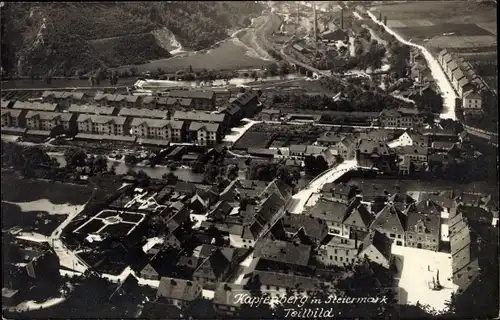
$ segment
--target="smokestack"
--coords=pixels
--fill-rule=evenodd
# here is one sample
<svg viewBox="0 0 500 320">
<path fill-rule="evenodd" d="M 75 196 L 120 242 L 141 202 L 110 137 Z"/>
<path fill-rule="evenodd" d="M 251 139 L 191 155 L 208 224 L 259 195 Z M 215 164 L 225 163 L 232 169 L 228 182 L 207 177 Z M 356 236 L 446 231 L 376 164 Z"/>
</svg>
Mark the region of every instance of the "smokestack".
<svg viewBox="0 0 500 320">
<path fill-rule="evenodd" d="M 316 6 L 315 2 L 313 2 L 313 6 L 314 20 L 314 39 L 316 47 L 317 45 L 317 40 L 318 42 L 317 35 L 317 19 Z"/>
<path fill-rule="evenodd" d="M 300 25 L 300 19 L 299 15 L 300 9 L 300 2 L 297 2 L 297 18 L 296 33 L 298 32 L 298 29 Z"/>
<path fill-rule="evenodd" d="M 379 12 L 379 19 L 378 19 L 381 23 L 382 21 L 382 12 Z"/>
<path fill-rule="evenodd" d="M 341 8 L 340 15 L 340 27 L 342 31 L 344 28 L 344 19 L 343 8 Z"/>
<path fill-rule="evenodd" d="M 383 22 L 386 27 L 387 25 L 387 16 L 384 16 L 384 22 Z"/>
</svg>

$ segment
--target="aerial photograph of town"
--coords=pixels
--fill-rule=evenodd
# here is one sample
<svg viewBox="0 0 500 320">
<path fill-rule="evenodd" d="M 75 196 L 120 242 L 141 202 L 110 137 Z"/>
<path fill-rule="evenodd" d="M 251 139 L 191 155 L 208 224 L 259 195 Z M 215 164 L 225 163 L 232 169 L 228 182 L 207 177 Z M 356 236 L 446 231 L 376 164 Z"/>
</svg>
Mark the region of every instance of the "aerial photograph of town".
<svg viewBox="0 0 500 320">
<path fill-rule="evenodd" d="M 499 317 L 499 248 L 497 5 L 495 0 L 413 1 L 229 1 L 1 2 L 1 165 L 2 319 L 187 319 L 494 319 Z"/>
</svg>

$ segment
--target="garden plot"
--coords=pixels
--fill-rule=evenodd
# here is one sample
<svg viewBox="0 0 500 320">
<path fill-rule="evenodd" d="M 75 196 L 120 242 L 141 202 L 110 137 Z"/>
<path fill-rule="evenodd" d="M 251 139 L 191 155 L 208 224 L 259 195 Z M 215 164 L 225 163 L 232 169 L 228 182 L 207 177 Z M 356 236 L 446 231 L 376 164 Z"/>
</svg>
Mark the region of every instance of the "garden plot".
<svg viewBox="0 0 500 320">
<path fill-rule="evenodd" d="M 496 46 L 497 42 L 496 36 L 488 35 L 481 36 L 438 36 L 431 39 L 426 43 L 430 46 L 433 47 L 445 48 L 444 47 L 452 49 L 455 48 L 468 48 L 485 47 Z"/>
<path fill-rule="evenodd" d="M 131 233 L 134 228 L 144 220 L 145 215 L 146 214 L 114 210 L 103 210 L 91 218 L 75 230 L 73 232 L 80 232 L 89 234 L 92 233 L 99 233 L 97 234 L 107 233 L 118 236 L 126 236 Z"/>
<path fill-rule="evenodd" d="M 445 23 L 443 24 L 424 26 L 398 27 L 397 26 L 395 31 L 409 38 L 414 39 L 429 39 L 440 36 L 470 37 L 493 36 L 493 34 L 486 30 L 480 27 L 475 24 L 465 24 Z"/>
</svg>

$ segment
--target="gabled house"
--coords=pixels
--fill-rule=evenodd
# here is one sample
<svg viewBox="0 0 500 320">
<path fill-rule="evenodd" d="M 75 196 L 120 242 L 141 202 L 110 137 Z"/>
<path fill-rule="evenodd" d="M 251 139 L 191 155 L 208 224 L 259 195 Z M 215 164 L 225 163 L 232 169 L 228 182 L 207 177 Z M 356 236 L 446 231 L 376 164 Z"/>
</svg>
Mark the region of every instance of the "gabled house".
<svg viewBox="0 0 500 320">
<path fill-rule="evenodd" d="M 438 207 L 428 200 L 424 200 L 416 204 L 411 204 L 406 211 L 407 220 L 406 241 L 406 246 L 435 251 L 439 251 L 441 223 L 440 216 L 440 212 Z"/>
<path fill-rule="evenodd" d="M 332 200 L 336 202 L 347 204 L 351 202 L 351 200 L 355 197 L 356 193 L 356 188 L 355 186 L 343 183 L 325 183 L 322 188 L 322 193 L 324 197 Z"/>
<path fill-rule="evenodd" d="M 404 133 L 395 140 L 391 142 L 391 147 L 392 145 L 403 146 L 417 146 L 426 147 L 426 149 L 429 145 L 429 137 L 427 136 L 422 135 L 422 134 L 409 131 L 405 131 Z"/>
<path fill-rule="evenodd" d="M 362 246 L 359 255 L 361 258 L 366 257 L 367 259 L 380 265 L 387 269 L 390 268 L 393 260 L 392 251 L 392 240 L 388 238 L 385 234 L 376 230 L 371 230 L 366 236 L 362 243 Z"/>
<path fill-rule="evenodd" d="M 320 247 L 317 254 L 316 259 L 325 265 L 345 266 L 350 264 L 355 263 L 358 258 L 358 254 L 361 244 L 362 239 L 354 239 L 332 236 L 329 242 L 325 244 Z"/>
<path fill-rule="evenodd" d="M 34 102 L 16 101 L 12 107 L 12 109 L 28 110 L 39 111 L 52 112 L 56 112 L 60 109 L 59 108 L 58 104 L 54 103 L 49 103 L 37 102 L 39 101 Z"/>
<path fill-rule="evenodd" d="M 204 259 L 199 265 L 193 273 L 193 279 L 199 283 L 204 287 L 210 288 L 214 288 L 217 283 L 224 281 L 224 278 L 229 270 L 233 258 L 234 250 L 224 250 L 229 252 L 230 255 L 225 254 L 219 249 L 214 249 L 209 256 Z"/>
<path fill-rule="evenodd" d="M 19 128 L 24 125 L 24 121 L 27 111 L 23 110 L 1 109 L 1 126 L 4 127 L 12 127 Z"/>
<path fill-rule="evenodd" d="M 464 114 L 468 114 L 481 113 L 482 111 L 482 97 L 474 90 L 469 90 L 463 93 L 462 106 Z"/>
<path fill-rule="evenodd" d="M 191 138 L 198 144 L 204 146 L 217 144 L 221 141 L 222 137 L 222 130 L 220 125 L 215 123 L 192 122 L 189 126 L 188 132 Z"/>
<path fill-rule="evenodd" d="M 409 128 L 413 128 L 422 127 L 424 118 L 417 108 L 402 108 L 395 109 L 385 109 L 379 113 L 379 120 L 383 127 Z"/>
<path fill-rule="evenodd" d="M 179 142 L 183 141 L 184 129 L 184 123 L 181 121 L 174 121 L 157 119 L 137 118 L 133 118 L 130 124 L 131 131 L 133 135 L 143 138 L 158 139 Z"/>
<path fill-rule="evenodd" d="M 347 214 L 346 218 L 343 223 L 345 229 L 350 234 L 355 231 L 360 231 L 367 232 L 373 220 L 373 216 L 368 209 L 364 204 L 360 203 L 359 198 L 355 198 L 351 203 L 347 209 Z"/>
<path fill-rule="evenodd" d="M 321 219 L 327 222 L 328 230 L 328 234 L 335 235 L 343 237 L 349 237 L 349 230 L 344 226 L 344 221 L 347 216 L 348 210 L 348 205 L 341 203 L 332 201 L 325 198 L 321 198 L 313 207 L 307 209 L 307 214 L 310 214 L 312 217 Z"/>
<path fill-rule="evenodd" d="M 75 128 L 75 124 L 76 116 L 70 113 L 49 112 L 35 111 L 28 111 L 25 116 L 26 122 L 26 127 L 29 129 L 46 131 L 50 131 L 56 127 L 61 126 L 65 130 Z"/>
<path fill-rule="evenodd" d="M 384 234 L 392 240 L 396 241 L 396 245 L 405 246 L 405 234 L 407 222 L 407 217 L 399 210 L 395 207 L 393 203 L 387 203 L 382 210 L 379 211 L 375 217 L 370 227 L 370 229 L 376 230 Z"/>
<path fill-rule="evenodd" d="M 421 63 L 416 63 L 411 69 L 411 78 L 417 81 L 418 82 L 422 82 L 424 77 L 424 73 L 427 69 L 427 67 L 425 64 Z"/>
<path fill-rule="evenodd" d="M 73 104 L 82 105 L 89 101 L 90 97 L 86 94 L 82 92 L 75 92 L 53 91 L 43 91 L 42 98 L 43 102 L 48 103 L 54 103 L 59 104 L 62 108 L 66 108 Z"/>
<path fill-rule="evenodd" d="M 213 301 L 215 313 L 219 315 L 225 317 L 233 317 L 237 316 L 240 309 L 242 305 L 240 297 L 243 295 L 250 295 L 250 292 L 244 289 L 242 285 L 235 284 L 229 283 L 218 283 L 215 289 Z"/>
<path fill-rule="evenodd" d="M 169 116 L 169 112 L 168 111 L 160 110 L 152 110 L 140 108 L 121 108 L 118 114 L 118 116 L 126 117 L 143 118 L 157 119 L 168 120 Z"/>
<path fill-rule="evenodd" d="M 287 213 L 282 219 L 281 223 L 276 224 L 274 228 L 279 228 L 284 234 L 286 239 L 292 241 L 297 240 L 302 243 L 308 245 L 314 245 L 316 246 L 320 244 L 328 234 L 328 227 L 326 221 L 319 218 L 315 218 L 311 216 L 293 214 Z"/>
<path fill-rule="evenodd" d="M 216 94 L 214 91 L 206 90 L 172 90 L 167 93 L 167 98 L 184 99 L 189 99 L 193 101 L 191 106 L 195 109 L 204 110 L 215 110 L 216 105 Z"/>
<path fill-rule="evenodd" d="M 258 279 L 258 281 L 261 285 L 261 292 L 271 295 L 286 295 L 288 290 L 295 290 L 300 291 L 306 294 L 314 291 L 320 289 L 320 282 L 318 279 L 296 275 L 288 273 L 255 270 L 252 274 L 252 279 Z"/>
<path fill-rule="evenodd" d="M 115 135 L 125 135 L 128 131 L 128 126 L 126 123 L 126 118 L 122 117 L 114 116 L 102 116 L 94 115 L 80 114 L 77 119 L 78 133 L 94 133 L 98 134 Z"/>
<path fill-rule="evenodd" d="M 240 111 L 241 110 L 239 115 L 238 113 L 236 119 L 241 120 L 237 118 L 240 117 L 252 118 L 256 113 L 259 105 L 258 94 L 256 91 L 251 90 L 243 93 L 238 93 L 234 99 L 230 99 L 230 103 L 231 105 L 239 107 Z"/>
<path fill-rule="evenodd" d="M 202 287 L 196 282 L 187 280 L 170 278 L 166 277 L 161 277 L 159 285 L 157 292 L 157 298 L 158 302 L 163 302 L 178 307 L 180 310 L 186 307 L 196 299 L 202 297 Z"/>
<path fill-rule="evenodd" d="M 270 238 L 262 238 L 257 241 L 255 245 L 254 258 L 259 258 L 259 262 L 257 264 L 256 269 L 261 270 L 265 270 L 270 267 L 282 270 L 287 270 L 291 269 L 298 270 L 307 270 L 312 249 L 311 246 L 296 243 L 292 243 L 278 240 L 274 240 Z"/>
<path fill-rule="evenodd" d="M 260 115 L 263 121 L 279 121 L 281 116 L 282 115 L 280 110 L 276 109 L 264 109 L 260 112 L 259 116 Z"/>
<path fill-rule="evenodd" d="M 159 281 L 160 280 L 160 276 L 158 272 L 152 267 L 150 263 L 148 263 L 140 272 L 140 277 L 144 279 L 151 280 Z"/>
<path fill-rule="evenodd" d="M 114 107 L 110 107 L 91 105 L 76 105 L 74 104 L 69 107 L 68 111 L 71 113 L 80 114 L 89 114 L 100 115 L 111 116 L 115 115 L 119 111 Z"/>
</svg>

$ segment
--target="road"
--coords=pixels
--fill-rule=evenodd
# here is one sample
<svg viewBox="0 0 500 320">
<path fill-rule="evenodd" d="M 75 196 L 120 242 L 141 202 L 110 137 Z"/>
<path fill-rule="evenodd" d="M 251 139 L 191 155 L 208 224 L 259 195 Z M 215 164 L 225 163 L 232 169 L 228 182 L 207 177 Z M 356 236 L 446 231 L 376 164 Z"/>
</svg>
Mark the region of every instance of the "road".
<svg viewBox="0 0 500 320">
<path fill-rule="evenodd" d="M 404 39 L 398 34 L 386 26 L 380 21 L 369 11 L 367 11 L 370 18 L 379 25 L 384 27 L 387 32 L 395 37 L 399 41 L 404 44 L 419 49 L 422 53 L 427 62 L 427 64 L 431 71 L 433 77 L 440 90 L 443 94 L 444 104 L 444 109 L 440 116 L 443 119 L 451 119 L 456 120 L 455 107 L 455 103 L 457 97 L 453 88 L 438 62 L 426 48 L 420 45 L 418 45 Z"/>
<path fill-rule="evenodd" d="M 291 201 L 288 207 L 288 212 L 296 214 L 301 214 L 303 211 L 307 202 L 313 193 L 317 193 L 320 192 L 324 184 L 335 181 L 347 172 L 354 169 L 359 168 L 358 164 L 356 160 L 347 160 L 337 166 L 330 169 L 326 171 L 320 175 L 310 182 L 308 186 L 297 193 L 293 196 Z"/>
<path fill-rule="evenodd" d="M 49 246 L 50 244 L 59 258 L 61 266 L 78 272 L 83 273 L 91 267 L 76 255 L 75 253 L 67 248 L 63 242 L 60 237 L 62 232 L 73 219 L 76 218 L 81 211 L 74 210 L 76 211 L 70 213 L 66 219 L 55 229 L 51 235 L 48 240 Z M 93 199 L 94 194 L 97 190 L 96 186 L 93 191 L 94 192 L 85 206 Z"/>
<path fill-rule="evenodd" d="M 406 130 L 409 128 L 405 127 L 391 127 L 373 126 L 369 126 L 347 125 L 325 124 L 318 123 L 304 122 L 286 122 L 286 124 L 297 125 L 310 125 L 324 127 L 345 127 L 359 129 L 378 129 L 399 130 Z M 262 123 L 277 124 L 282 124 L 282 122 L 280 121 L 262 121 Z"/>
</svg>

